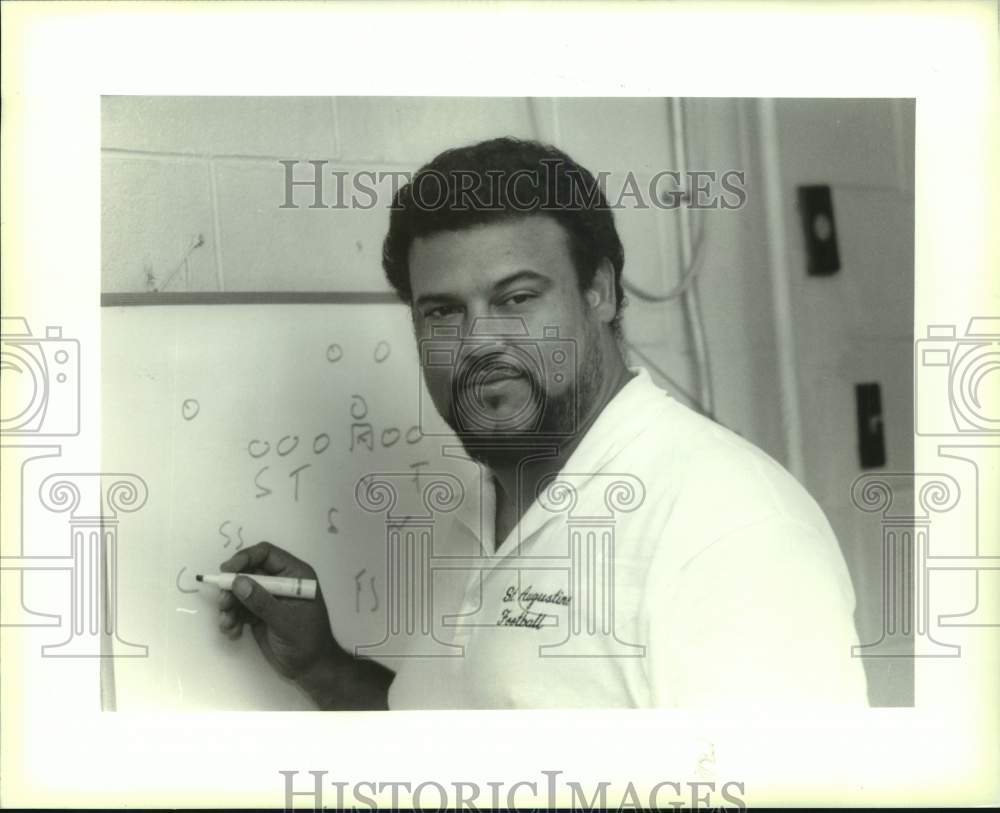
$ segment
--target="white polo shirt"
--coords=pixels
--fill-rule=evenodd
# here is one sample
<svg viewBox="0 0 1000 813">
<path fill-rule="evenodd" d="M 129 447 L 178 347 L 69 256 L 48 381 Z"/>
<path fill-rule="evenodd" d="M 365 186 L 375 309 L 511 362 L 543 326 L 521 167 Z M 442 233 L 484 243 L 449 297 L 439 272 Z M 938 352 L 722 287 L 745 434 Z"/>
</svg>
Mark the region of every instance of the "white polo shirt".
<svg viewBox="0 0 1000 813">
<path fill-rule="evenodd" d="M 431 575 L 431 632 L 402 663 L 389 691 L 389 708 L 459 708 L 782 707 L 867 704 L 863 663 L 850 652 L 858 642 L 853 619 L 855 596 L 839 545 L 819 506 L 782 467 L 753 445 L 674 400 L 639 367 L 634 378 L 605 407 L 558 476 L 529 509 L 507 539 L 494 550 L 494 491 L 488 472 L 467 487 L 463 505 L 435 526 Z"/>
</svg>

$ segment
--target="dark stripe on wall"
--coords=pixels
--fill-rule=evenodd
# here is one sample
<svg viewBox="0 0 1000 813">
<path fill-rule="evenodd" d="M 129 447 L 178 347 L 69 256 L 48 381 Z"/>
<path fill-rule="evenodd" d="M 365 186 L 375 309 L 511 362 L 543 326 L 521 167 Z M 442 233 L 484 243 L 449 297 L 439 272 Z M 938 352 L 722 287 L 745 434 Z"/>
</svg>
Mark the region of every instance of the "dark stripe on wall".
<svg viewBox="0 0 1000 813">
<path fill-rule="evenodd" d="M 291 292 L 192 292 L 134 293 L 101 293 L 101 307 L 173 306 L 178 305 L 250 305 L 273 304 L 342 304 L 365 305 L 400 304 L 400 300 L 391 292 L 336 292 L 314 291 Z"/>
</svg>

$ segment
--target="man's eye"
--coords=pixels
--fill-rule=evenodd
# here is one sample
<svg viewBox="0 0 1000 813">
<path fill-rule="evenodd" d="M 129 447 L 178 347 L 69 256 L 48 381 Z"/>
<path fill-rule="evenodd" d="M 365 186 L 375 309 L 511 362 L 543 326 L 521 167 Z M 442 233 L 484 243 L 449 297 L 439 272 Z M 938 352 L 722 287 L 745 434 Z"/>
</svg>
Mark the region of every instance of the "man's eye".
<svg viewBox="0 0 1000 813">
<path fill-rule="evenodd" d="M 429 309 L 424 313 L 424 317 L 428 319 L 436 319 L 445 318 L 459 311 L 459 307 L 455 305 L 442 305 Z"/>
<path fill-rule="evenodd" d="M 518 292 L 509 295 L 503 299 L 503 304 L 516 305 L 524 304 L 537 296 L 532 292 Z"/>
</svg>

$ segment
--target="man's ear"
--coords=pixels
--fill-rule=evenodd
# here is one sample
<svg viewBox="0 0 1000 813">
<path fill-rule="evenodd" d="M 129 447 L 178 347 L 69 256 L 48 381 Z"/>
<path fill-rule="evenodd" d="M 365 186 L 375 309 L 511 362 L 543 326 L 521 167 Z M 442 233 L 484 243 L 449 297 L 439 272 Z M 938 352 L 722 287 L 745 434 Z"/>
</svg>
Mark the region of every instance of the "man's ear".
<svg viewBox="0 0 1000 813">
<path fill-rule="evenodd" d="M 592 281 L 584 293 L 584 297 L 590 311 L 594 313 L 601 322 L 609 323 L 614 319 L 617 309 L 617 301 L 614 278 L 614 269 L 609 259 L 605 258 L 599 264 Z"/>
</svg>

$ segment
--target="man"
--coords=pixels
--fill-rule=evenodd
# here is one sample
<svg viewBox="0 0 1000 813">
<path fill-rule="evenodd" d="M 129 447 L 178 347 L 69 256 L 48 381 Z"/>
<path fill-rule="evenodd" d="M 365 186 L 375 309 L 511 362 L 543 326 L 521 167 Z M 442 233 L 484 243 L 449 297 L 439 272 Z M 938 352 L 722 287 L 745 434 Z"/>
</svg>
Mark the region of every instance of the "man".
<svg viewBox="0 0 1000 813">
<path fill-rule="evenodd" d="M 328 709 L 554 707 L 780 707 L 866 704 L 862 662 L 852 656 L 854 595 L 839 547 L 819 507 L 779 465 L 739 437 L 681 405 L 653 384 L 645 370 L 627 368 L 619 345 L 624 254 L 607 202 L 592 175 L 560 151 L 531 142 L 500 139 L 442 153 L 395 196 L 382 261 L 389 281 L 409 307 L 420 346 L 452 350 L 445 364 L 421 352 L 424 378 L 435 407 L 483 470 L 457 511 L 441 519 L 435 531 L 435 554 L 463 557 L 482 566 L 433 574 L 434 654 L 409 658 L 398 673 L 346 651 L 335 642 L 324 603 L 277 599 L 243 578 L 222 598 L 221 629 L 237 637 L 247 621 L 270 663 Z M 266 542 L 228 559 L 223 570 L 315 577 L 311 567 Z"/>
</svg>

